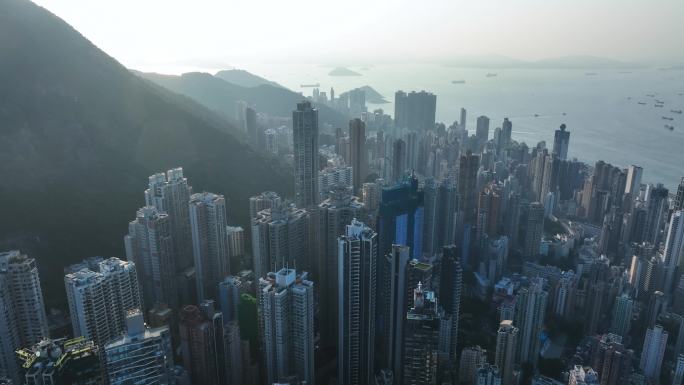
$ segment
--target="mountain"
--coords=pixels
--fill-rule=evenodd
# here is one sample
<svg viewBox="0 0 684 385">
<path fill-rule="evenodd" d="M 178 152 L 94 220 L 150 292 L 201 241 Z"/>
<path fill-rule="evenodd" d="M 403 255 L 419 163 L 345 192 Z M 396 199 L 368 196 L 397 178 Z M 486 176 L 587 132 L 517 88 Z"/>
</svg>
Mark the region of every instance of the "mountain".
<svg viewBox="0 0 684 385">
<path fill-rule="evenodd" d="M 384 96 L 370 86 L 362 86 L 352 90 L 362 90 L 365 92 L 365 99 L 367 103 L 376 104 L 382 104 L 389 103 Z M 340 94 L 340 97 L 347 94 L 351 90 Z"/>
<path fill-rule="evenodd" d="M 568 56 L 553 58 L 548 58 L 535 61 L 528 61 L 520 60 L 498 55 L 484 55 L 480 56 L 464 56 L 453 58 L 444 65 L 451 67 L 474 68 L 510 69 L 525 68 L 552 69 L 585 69 L 590 68 L 597 69 L 601 68 L 606 69 L 637 68 L 643 66 L 637 63 L 629 63 L 607 58 L 583 55 Z"/>
<path fill-rule="evenodd" d="M 273 190 L 289 196 L 292 192 L 292 173 L 274 160 L 265 158 L 251 150 L 232 134 L 236 129 L 224 119 L 195 102 L 137 77 L 86 39 L 58 17 L 26 0 L 2 0 L 0 4 L 0 161 L 0 243 L 5 247 L 20 247 L 36 251 L 47 301 L 54 305 L 64 305 L 63 266 L 93 255 L 120 256 L 124 254 L 122 238 L 137 208 L 144 204 L 143 194 L 149 174 L 181 165 L 196 192 L 205 190 L 226 194 L 229 222 L 248 225 L 247 200 L 249 196 L 264 190 Z M 294 103 L 282 108 L 291 109 Z"/>
<path fill-rule="evenodd" d="M 333 69 L 327 74 L 330 76 L 362 76 L 362 74 L 352 70 L 345 67 L 337 67 Z"/>
<path fill-rule="evenodd" d="M 254 87 L 264 85 L 268 85 L 276 87 L 283 87 L 275 82 L 266 79 L 241 69 L 232 69 L 230 70 L 223 70 L 216 73 L 215 76 L 235 85 L 243 87 Z"/>
<path fill-rule="evenodd" d="M 220 114 L 227 119 L 234 119 L 235 111 L 235 102 L 242 100 L 254 105 L 257 111 L 266 113 L 272 116 L 285 117 L 291 116 L 293 108 L 302 99 L 302 95 L 281 87 L 276 87 L 269 85 L 262 85 L 254 87 L 243 87 L 228 82 L 216 76 L 207 73 L 194 72 L 183 74 L 179 76 L 171 75 L 163 75 L 152 73 L 136 73 L 140 76 L 172 91 L 189 97 L 208 108 Z M 349 117 L 333 109 L 321 104 L 315 105 L 319 110 L 319 119 L 321 123 L 328 123 L 336 127 L 346 127 L 349 121 Z"/>
</svg>

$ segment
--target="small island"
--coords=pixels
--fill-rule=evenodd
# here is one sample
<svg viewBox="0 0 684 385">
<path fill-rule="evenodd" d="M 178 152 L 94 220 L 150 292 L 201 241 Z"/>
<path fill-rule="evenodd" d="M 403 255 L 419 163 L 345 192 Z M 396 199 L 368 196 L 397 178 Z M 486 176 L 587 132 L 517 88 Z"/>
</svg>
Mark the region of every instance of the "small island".
<svg viewBox="0 0 684 385">
<path fill-rule="evenodd" d="M 362 74 L 349 69 L 344 67 L 337 67 L 330 71 L 328 75 L 331 76 L 362 76 Z"/>
</svg>

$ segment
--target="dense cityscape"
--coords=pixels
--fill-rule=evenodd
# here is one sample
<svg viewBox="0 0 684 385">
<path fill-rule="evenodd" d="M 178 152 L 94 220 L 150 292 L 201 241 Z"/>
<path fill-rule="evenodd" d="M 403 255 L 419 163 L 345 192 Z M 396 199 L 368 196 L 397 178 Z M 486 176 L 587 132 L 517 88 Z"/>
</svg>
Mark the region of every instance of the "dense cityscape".
<svg viewBox="0 0 684 385">
<path fill-rule="evenodd" d="M 572 130 L 561 123 L 548 147 L 544 141 L 531 146 L 513 139 L 513 121 L 506 118 L 490 132 L 490 118 L 479 116 L 473 135 L 466 125 L 466 110 L 462 108 L 460 120 L 448 126 L 435 122 L 436 95 L 425 92 L 396 92 L 394 118 L 379 109 L 368 113 L 363 89 L 329 96 L 315 88 L 312 96 L 294 106 L 289 127 L 286 118 L 271 119 L 243 101 L 235 105 L 236 116 L 252 147 L 293 165 L 294 198 L 257 190 L 249 201 L 230 204 L 249 206 L 251 226 L 247 230 L 231 223 L 229 206 L 221 192 L 196 192 L 181 167 L 151 175 L 123 240 L 125 257 L 93 257 L 63 269 L 70 325 L 60 328 L 48 323 L 36 260 L 16 249 L 0 253 L 0 374 L 5 384 L 467 384 L 478 385 L 681 384 L 684 376 L 684 221 L 684 178 L 676 192 L 642 180 L 641 166 L 615 166 L 599 160 L 593 166 L 568 158 Z M 354 117 L 347 128 L 319 127 L 317 104 L 328 105 Z"/>
<path fill-rule="evenodd" d="M 684 385 L 684 48 L 684 2 L 495 0 L 373 1 L 172 1 L 0 0 L 0 385 Z"/>
</svg>

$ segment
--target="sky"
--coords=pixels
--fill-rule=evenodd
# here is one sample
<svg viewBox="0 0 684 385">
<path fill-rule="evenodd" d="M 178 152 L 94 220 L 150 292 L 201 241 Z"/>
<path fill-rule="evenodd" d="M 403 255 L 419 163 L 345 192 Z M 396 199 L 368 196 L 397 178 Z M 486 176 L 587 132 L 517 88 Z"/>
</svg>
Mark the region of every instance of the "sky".
<svg viewBox="0 0 684 385">
<path fill-rule="evenodd" d="M 65 20 L 102 49 L 130 68 L 148 70 L 176 67 L 214 68 L 257 63 L 270 63 L 365 64 L 416 61 L 444 61 L 454 57 L 474 55 L 499 55 L 526 60 L 575 55 L 590 55 L 629 61 L 662 64 L 684 63 L 684 0 L 332 0 L 116 0 L 34 0 L 39 4 Z"/>
</svg>

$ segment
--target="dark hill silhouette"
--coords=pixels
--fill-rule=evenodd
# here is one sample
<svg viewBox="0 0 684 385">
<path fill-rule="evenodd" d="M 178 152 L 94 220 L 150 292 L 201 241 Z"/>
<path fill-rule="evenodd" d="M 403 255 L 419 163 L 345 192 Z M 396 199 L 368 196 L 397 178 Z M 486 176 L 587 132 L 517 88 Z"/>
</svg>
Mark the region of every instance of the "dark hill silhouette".
<svg viewBox="0 0 684 385">
<path fill-rule="evenodd" d="M 189 97 L 218 113 L 228 119 L 234 119 L 236 101 L 243 100 L 256 106 L 257 111 L 264 112 L 272 116 L 291 116 L 292 106 L 302 99 L 301 95 L 285 88 L 268 85 L 261 85 L 253 87 L 244 87 L 230 83 L 221 78 L 207 73 L 193 72 L 178 76 L 136 72 L 138 75 L 170 90 Z M 329 123 L 335 127 L 347 127 L 349 121 L 348 117 L 324 105 L 318 104 L 320 123 Z"/>
<path fill-rule="evenodd" d="M 2 0 L 0 4 L 0 209 L 0 239 L 31 239 L 32 245 L 19 245 L 37 251 L 46 297 L 52 303 L 62 304 L 64 297 L 62 267 L 92 255 L 123 256 L 122 237 L 137 208 L 144 204 L 143 190 L 151 173 L 177 166 L 182 166 L 196 191 L 211 191 L 227 195 L 229 222 L 248 225 L 246 203 L 249 196 L 269 188 L 290 196 L 292 183 L 291 172 L 273 160 L 262 157 L 230 133 L 236 130 L 223 118 L 192 101 L 137 77 L 86 39 L 58 17 L 26 0 Z M 293 109 L 293 104 L 282 109 Z"/>
</svg>

